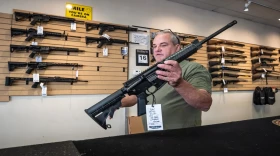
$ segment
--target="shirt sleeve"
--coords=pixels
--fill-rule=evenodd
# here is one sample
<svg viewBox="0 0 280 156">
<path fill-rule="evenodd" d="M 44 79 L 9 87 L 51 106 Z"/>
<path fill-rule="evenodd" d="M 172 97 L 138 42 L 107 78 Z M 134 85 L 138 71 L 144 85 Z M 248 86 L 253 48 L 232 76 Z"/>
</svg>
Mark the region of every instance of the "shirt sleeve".
<svg viewBox="0 0 280 156">
<path fill-rule="evenodd" d="M 207 69 L 202 65 L 194 62 L 187 62 L 191 64 L 188 65 L 184 68 L 182 68 L 182 74 L 184 79 L 196 88 L 199 89 L 203 89 L 207 91 L 207 92 L 211 94 L 212 92 L 212 79 L 211 75 Z"/>
</svg>

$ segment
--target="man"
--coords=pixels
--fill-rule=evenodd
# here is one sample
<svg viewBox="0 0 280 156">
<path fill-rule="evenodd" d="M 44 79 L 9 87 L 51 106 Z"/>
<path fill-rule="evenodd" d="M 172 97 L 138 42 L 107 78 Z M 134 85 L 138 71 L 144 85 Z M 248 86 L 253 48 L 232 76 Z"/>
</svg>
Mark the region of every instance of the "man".
<svg viewBox="0 0 280 156">
<path fill-rule="evenodd" d="M 158 67 L 167 71 L 158 70 L 156 73 L 159 79 L 169 82 L 164 85 L 164 86 L 154 93 L 154 100 L 152 95 L 148 96 L 147 99 L 150 102 L 147 104 L 152 104 L 153 101 L 156 100 L 156 104 L 161 104 L 162 110 L 163 129 L 173 129 L 190 127 L 197 126 L 201 126 L 201 111 L 208 111 L 212 103 L 211 92 L 211 76 L 209 72 L 201 65 L 197 63 L 193 62 L 183 61 L 179 64 L 179 63 L 173 60 L 169 60 L 164 62 L 164 64 L 159 64 Z M 180 40 L 175 34 L 168 30 L 164 30 L 157 33 L 153 41 L 153 54 L 156 62 L 160 62 L 171 55 L 180 50 Z M 129 107 L 135 105 L 137 101 L 137 97 L 134 95 L 124 97 L 122 100 L 122 107 Z M 143 124 L 146 132 L 147 130 L 146 115 L 143 115 Z"/>
</svg>

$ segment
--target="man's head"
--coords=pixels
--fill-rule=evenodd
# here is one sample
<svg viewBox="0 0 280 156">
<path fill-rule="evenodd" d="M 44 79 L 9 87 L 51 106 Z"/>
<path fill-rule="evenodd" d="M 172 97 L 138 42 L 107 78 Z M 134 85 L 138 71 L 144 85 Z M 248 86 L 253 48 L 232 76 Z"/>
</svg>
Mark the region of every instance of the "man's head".
<svg viewBox="0 0 280 156">
<path fill-rule="evenodd" d="M 157 62 L 159 62 L 168 57 L 176 52 L 180 50 L 180 41 L 178 36 L 177 36 L 169 30 L 162 30 L 164 31 L 157 32 L 153 41 L 153 54 L 156 61 Z"/>
</svg>

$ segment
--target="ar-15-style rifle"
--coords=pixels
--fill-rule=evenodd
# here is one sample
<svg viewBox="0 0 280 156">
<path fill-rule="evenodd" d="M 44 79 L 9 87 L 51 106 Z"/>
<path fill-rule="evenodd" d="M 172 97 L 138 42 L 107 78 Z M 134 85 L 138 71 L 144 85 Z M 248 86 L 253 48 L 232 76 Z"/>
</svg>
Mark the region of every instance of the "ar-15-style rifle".
<svg viewBox="0 0 280 156">
<path fill-rule="evenodd" d="M 86 52 L 83 50 L 78 49 L 80 48 L 70 48 L 60 47 L 46 46 L 42 46 L 32 45 L 28 46 L 14 45 L 10 45 L 10 52 L 18 51 L 22 51 L 25 50 L 27 52 L 32 51 L 29 56 L 31 58 L 35 58 L 33 57 L 37 54 L 48 54 L 52 51 L 63 51 L 67 52 L 67 55 L 69 55 L 71 51 L 76 53 L 81 52 Z"/>
<path fill-rule="evenodd" d="M 209 52 L 222 51 L 222 47 L 220 46 L 221 47 L 209 46 L 207 48 L 207 52 Z M 224 47 L 225 51 L 231 52 L 244 53 L 244 51 L 240 50 L 234 48 Z"/>
<path fill-rule="evenodd" d="M 13 71 L 16 68 L 24 67 L 27 68 L 26 73 L 29 74 L 35 69 L 38 70 L 44 70 L 48 67 L 53 66 L 67 66 L 72 67 L 72 69 L 76 67 L 77 69 L 77 67 L 81 67 L 84 65 L 80 65 L 77 63 L 63 63 L 47 62 L 14 62 L 8 61 L 8 67 L 9 71 Z"/>
<path fill-rule="evenodd" d="M 72 86 L 75 81 L 75 83 L 78 82 L 89 82 L 85 80 L 80 80 L 73 78 L 56 77 L 40 77 L 39 80 L 39 82 L 34 82 L 34 85 L 33 83 L 32 88 L 37 88 L 40 83 L 44 83 L 45 84 L 49 82 L 70 82 L 70 83 Z M 33 78 L 29 78 L 13 77 L 6 77 L 5 82 L 5 86 L 12 86 L 13 82 L 18 81 L 26 81 L 26 85 L 30 84 L 29 83 L 29 81 L 33 82 Z"/>
<path fill-rule="evenodd" d="M 241 63 L 245 63 L 248 61 L 244 60 L 231 60 L 225 59 L 225 63 L 230 63 L 234 64 Z M 220 65 L 221 64 L 221 60 L 209 60 L 209 65 L 210 67 L 216 65 Z"/>
<path fill-rule="evenodd" d="M 41 14 L 33 13 L 32 14 L 28 13 L 18 12 L 14 12 L 15 20 L 17 21 L 21 21 L 27 19 L 30 21 L 31 21 L 30 25 L 34 25 L 39 22 L 41 23 L 42 22 L 56 21 L 67 22 L 74 23 L 76 20 L 73 18 L 62 17 L 50 15 Z"/>
<path fill-rule="evenodd" d="M 234 78 L 224 78 L 226 79 L 220 78 L 217 78 L 213 79 L 213 86 L 215 86 L 219 84 L 223 84 L 220 86 L 223 87 L 230 83 L 234 83 L 232 84 L 239 82 L 247 82 L 247 80 Z"/>
<path fill-rule="evenodd" d="M 147 96 L 149 96 L 146 91 L 151 87 L 155 87 L 155 92 L 168 82 L 164 81 L 157 78 L 156 70 L 161 70 L 156 66 L 159 64 L 163 64 L 167 60 L 174 60 L 180 62 L 197 52 L 197 50 L 201 48 L 203 44 L 217 35 L 236 24 L 238 21 L 233 21 L 217 31 L 213 34 L 199 42 L 197 39 L 187 46 L 175 53 L 160 62 L 155 63 L 155 64 L 136 76 L 130 79 L 124 83 L 124 87 L 121 88 L 94 105 L 87 109 L 85 109 L 86 114 L 87 114 L 99 125 L 104 129 L 111 128 L 111 125 L 105 123 L 108 116 L 113 117 L 114 111 L 121 106 L 121 99 L 125 97 L 126 94 L 131 95 L 137 95 L 138 116 L 142 115 L 146 113 Z"/>
<path fill-rule="evenodd" d="M 112 45 L 114 43 L 123 44 L 127 44 L 129 43 L 134 44 L 138 44 L 140 43 L 128 42 L 127 40 L 115 39 L 111 39 L 113 38 L 108 39 L 104 37 L 100 37 L 98 38 L 94 37 L 90 37 L 86 36 L 85 39 L 86 37 L 86 44 L 92 43 L 94 42 L 99 43 L 97 47 L 97 48 L 101 48 L 104 45 Z"/>
<path fill-rule="evenodd" d="M 81 38 L 80 36 L 71 36 L 67 34 L 65 34 L 65 31 L 62 33 L 47 31 L 43 31 L 43 34 L 37 34 L 37 30 L 33 28 L 29 28 L 27 31 L 27 29 L 23 29 L 11 28 L 11 37 L 19 35 L 24 35 L 28 37 L 24 40 L 26 41 L 30 41 L 36 38 L 44 38 L 48 36 L 59 37 L 64 37 L 66 41 L 67 39 L 68 41 L 68 37 Z"/>
<path fill-rule="evenodd" d="M 208 56 L 209 59 L 215 58 L 218 58 L 222 56 L 227 57 L 237 57 L 242 58 L 246 58 L 248 57 L 241 54 L 229 53 L 223 53 L 225 54 L 219 53 L 210 53 L 209 51 Z"/>
<path fill-rule="evenodd" d="M 121 26 L 109 24 L 101 23 L 97 24 L 93 23 L 86 23 L 86 31 L 89 31 L 95 29 L 99 30 L 99 35 L 104 35 L 102 34 L 106 31 L 111 32 L 117 30 L 125 30 L 127 34 L 130 31 L 147 32 L 148 31 L 140 30 L 137 28 L 135 28 L 127 26 Z"/>
<path fill-rule="evenodd" d="M 229 45 L 234 46 L 244 47 L 246 45 L 238 43 L 232 41 L 218 40 L 210 40 L 206 43 L 209 45 L 214 45 L 225 44 Z"/>
</svg>

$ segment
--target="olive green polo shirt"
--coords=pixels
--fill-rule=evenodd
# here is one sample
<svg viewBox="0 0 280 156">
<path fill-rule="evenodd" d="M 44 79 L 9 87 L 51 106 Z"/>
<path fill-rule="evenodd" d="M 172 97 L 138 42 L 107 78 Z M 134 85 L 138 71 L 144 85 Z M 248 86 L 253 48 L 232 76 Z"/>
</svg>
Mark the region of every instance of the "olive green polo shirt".
<svg viewBox="0 0 280 156">
<path fill-rule="evenodd" d="M 189 105 L 173 87 L 167 83 L 155 93 L 154 93 L 156 104 L 161 104 L 162 110 L 163 129 L 165 130 L 170 129 L 174 129 L 192 127 L 201 125 L 201 111 Z M 207 91 L 211 94 L 212 84 L 211 86 L 212 79 L 210 74 L 206 68 L 200 64 L 196 63 L 197 62 L 181 61 L 180 65 L 182 69 L 182 77 L 193 86 L 198 89 L 203 89 Z M 147 125 L 146 114 L 142 116 L 143 125 L 146 132 L 147 130 Z M 152 104 L 153 100 L 153 95 L 147 96 L 148 104 Z"/>
</svg>

